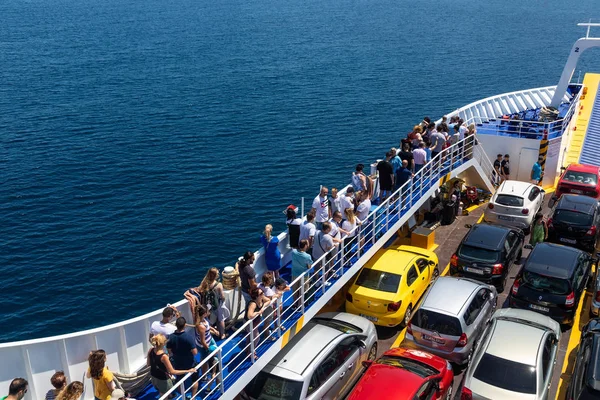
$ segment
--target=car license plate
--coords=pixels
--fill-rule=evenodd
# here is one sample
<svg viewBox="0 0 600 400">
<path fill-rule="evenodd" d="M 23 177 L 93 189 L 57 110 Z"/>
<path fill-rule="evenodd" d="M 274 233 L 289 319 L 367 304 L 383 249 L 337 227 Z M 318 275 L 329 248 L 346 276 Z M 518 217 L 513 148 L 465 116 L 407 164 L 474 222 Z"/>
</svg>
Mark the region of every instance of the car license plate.
<svg viewBox="0 0 600 400">
<path fill-rule="evenodd" d="M 549 308 L 540 306 L 534 304 L 530 304 L 530 308 L 539 311 L 548 312 L 549 310 Z"/>
<path fill-rule="evenodd" d="M 431 341 L 440 344 L 445 344 L 445 340 L 441 338 L 435 337 L 429 335 L 423 334 L 422 337 L 425 340 Z"/>
<path fill-rule="evenodd" d="M 368 320 L 373 322 L 377 322 L 378 320 L 378 318 L 376 317 L 363 314 L 360 314 L 361 317 L 363 317 Z"/>
<path fill-rule="evenodd" d="M 498 215 L 498 219 L 503 220 L 509 221 L 513 221 L 514 219 L 513 217 L 501 215 Z"/>
<path fill-rule="evenodd" d="M 484 271 L 480 269 L 467 267 L 463 267 L 464 271 L 480 275 L 483 275 L 484 273 Z"/>
<path fill-rule="evenodd" d="M 558 239 L 562 242 L 571 244 L 575 244 L 578 242 L 574 239 L 562 238 Z"/>
<path fill-rule="evenodd" d="M 570 188 L 570 192 L 573 193 L 578 194 L 582 194 L 584 193 L 583 190 L 571 189 Z"/>
</svg>

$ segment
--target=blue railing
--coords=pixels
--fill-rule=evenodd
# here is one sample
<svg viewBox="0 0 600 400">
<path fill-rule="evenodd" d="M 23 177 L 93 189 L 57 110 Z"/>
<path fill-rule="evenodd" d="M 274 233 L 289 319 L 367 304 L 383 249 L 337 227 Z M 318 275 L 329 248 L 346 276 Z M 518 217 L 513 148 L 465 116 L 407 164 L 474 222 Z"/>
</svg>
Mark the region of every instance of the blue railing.
<svg viewBox="0 0 600 400">
<path fill-rule="evenodd" d="M 285 344 L 282 339 L 286 331 L 300 329 L 299 320 L 305 323 L 316 314 L 324 303 L 333 297 L 343 284 L 347 283 L 375 251 L 381 248 L 392 232 L 390 230 L 398 223 L 404 221 L 413 214 L 415 206 L 420 206 L 425 200 L 424 196 L 432 190 L 438 188 L 440 179 L 475 156 L 480 162 L 490 164 L 484 152 L 475 145 L 476 137 L 472 136 L 444 150 L 417 172 L 411 180 L 398 189 L 369 214 L 367 218 L 351 232 L 353 239 L 348 239 L 315 261 L 312 267 L 291 283 L 292 290 L 273 302 L 263 314 L 260 322 L 253 320 L 247 321 L 196 367 L 200 377 L 193 383 L 188 373 L 178 385 L 160 398 L 164 400 L 177 391 L 191 398 L 217 399 L 227 392 L 227 398 L 232 398 L 243 389 L 242 381 L 247 383 Z M 199 382 L 199 391 L 192 396 L 192 385 Z M 485 171 L 494 174 L 491 164 Z M 291 337 L 289 332 L 286 341 Z"/>
</svg>

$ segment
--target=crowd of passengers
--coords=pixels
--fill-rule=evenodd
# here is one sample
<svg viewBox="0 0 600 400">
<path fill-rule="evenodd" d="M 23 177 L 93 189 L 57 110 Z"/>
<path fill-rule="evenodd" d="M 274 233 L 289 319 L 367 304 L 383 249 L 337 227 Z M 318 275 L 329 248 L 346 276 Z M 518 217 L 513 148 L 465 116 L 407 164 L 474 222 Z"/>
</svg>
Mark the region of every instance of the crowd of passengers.
<svg viewBox="0 0 600 400">
<path fill-rule="evenodd" d="M 380 203 L 412 178 L 426 163 L 450 146 L 476 133 L 474 123 L 468 126 L 458 117 L 451 117 L 449 124 L 446 117 L 437 125 L 425 116 L 400 142 L 399 149 L 391 148 L 377 164 L 379 195 L 374 197 L 375 180 L 364 172 L 364 164 L 358 164 L 351 176 L 351 186 L 341 195 L 336 188 L 322 187 L 305 219 L 298 217 L 295 205 L 289 206 L 286 211 L 289 245 L 292 249 L 291 274 L 293 280 L 314 267 L 313 263 L 327 253 L 329 266 L 339 255 L 337 250 L 342 242 L 345 249 L 352 249 L 357 242 L 357 233 L 370 212 L 373 203 Z M 216 341 L 227 339 L 226 322 L 232 314 L 225 304 L 225 291 L 219 279 L 221 271 L 211 267 L 198 287 L 191 288 L 184 293 L 192 311 L 193 321 L 187 321 L 176 308 L 169 305 L 162 311 L 162 319 L 151 324 L 149 340 L 152 346 L 147 356 L 153 386 L 161 396 L 167 393 L 179 379 L 191 372 L 191 395 L 196 396 L 199 384 L 216 380 L 217 369 L 204 363 L 200 371 L 196 370 L 198 354 L 203 361 L 217 348 Z M 254 332 L 255 347 L 260 342 L 259 325 L 267 326 L 264 340 L 276 340 L 275 330 L 285 328 L 276 326 L 277 314 L 281 312 L 275 301 L 291 288 L 280 275 L 282 263 L 278 237 L 272 233 L 273 228 L 270 224 L 265 227 L 260 239 L 265 251 L 265 261 L 268 271 L 258 280 L 254 267 L 255 253 L 247 251 L 234 266 L 241 282 L 241 293 L 245 301 L 244 321 L 252 321 L 248 329 Z M 97 400 L 125 399 L 124 391 L 116 387 L 114 376 L 106 366 L 106 354 L 103 349 L 90 352 L 87 377 L 94 380 L 94 395 Z M 76 381 L 67 385 L 65 374 L 59 370 L 51 379 L 52 389 L 47 392 L 45 400 L 65 400 L 78 399 L 83 392 L 83 383 Z M 21 378 L 13 380 L 7 400 L 20 400 L 27 391 L 27 382 Z M 292 288 L 294 295 L 293 308 L 299 308 L 300 284 Z M 210 320 L 211 314 L 216 323 L 212 326 Z M 353 256 L 350 251 L 345 257 Z M 251 346 L 246 346 L 249 354 Z"/>
</svg>

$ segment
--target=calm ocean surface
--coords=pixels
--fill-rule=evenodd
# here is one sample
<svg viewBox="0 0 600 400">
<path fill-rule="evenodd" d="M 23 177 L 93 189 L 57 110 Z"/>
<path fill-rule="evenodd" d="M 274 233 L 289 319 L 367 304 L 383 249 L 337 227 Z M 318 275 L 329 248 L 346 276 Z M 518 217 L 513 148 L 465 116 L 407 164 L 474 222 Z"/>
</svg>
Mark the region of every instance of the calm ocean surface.
<svg viewBox="0 0 600 400">
<path fill-rule="evenodd" d="M 258 249 L 260 232 L 266 223 L 273 223 L 278 232 L 284 228 L 282 210 L 291 203 L 315 196 L 320 185 L 345 186 L 356 162 L 368 163 L 380 156 L 425 115 L 435 117 L 480 98 L 509 91 L 556 84 L 572 43 L 585 32 L 574 24 L 597 16 L 597 0 L 564 1 L 388 0 L 222 0 L 218 2 L 155 0 L 2 0 L 0 6 L 0 316 L 5 322 L 0 341 L 29 339 L 100 326 L 133 317 L 181 299 L 184 289 L 199 283 L 207 267 L 229 265 L 246 250 Z M 600 53 L 583 54 L 583 69 L 600 70 Z"/>
</svg>

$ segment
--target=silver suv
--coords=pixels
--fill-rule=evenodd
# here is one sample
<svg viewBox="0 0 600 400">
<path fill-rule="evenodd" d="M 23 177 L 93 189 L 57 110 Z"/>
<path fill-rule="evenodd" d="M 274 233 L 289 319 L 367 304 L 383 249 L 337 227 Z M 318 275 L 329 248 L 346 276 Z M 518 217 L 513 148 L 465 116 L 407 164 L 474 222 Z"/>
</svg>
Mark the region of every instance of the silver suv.
<svg viewBox="0 0 600 400">
<path fill-rule="evenodd" d="M 473 353 L 474 345 L 480 338 L 488 321 L 496 309 L 497 297 L 497 290 L 492 286 L 467 278 L 439 277 L 426 293 L 420 306 L 413 316 L 407 327 L 407 332 L 403 345 L 411 348 L 422 349 L 439 356 L 459 365 L 463 365 L 469 362 Z"/>
<path fill-rule="evenodd" d="M 377 334 L 374 324 L 362 317 L 346 313 L 324 313 L 310 320 L 302 329 L 267 365 L 246 387 L 243 397 L 253 399 L 284 399 L 288 400 L 311 399 L 342 399 L 351 390 L 363 371 L 362 361 L 375 359 L 377 354 Z"/>
</svg>

